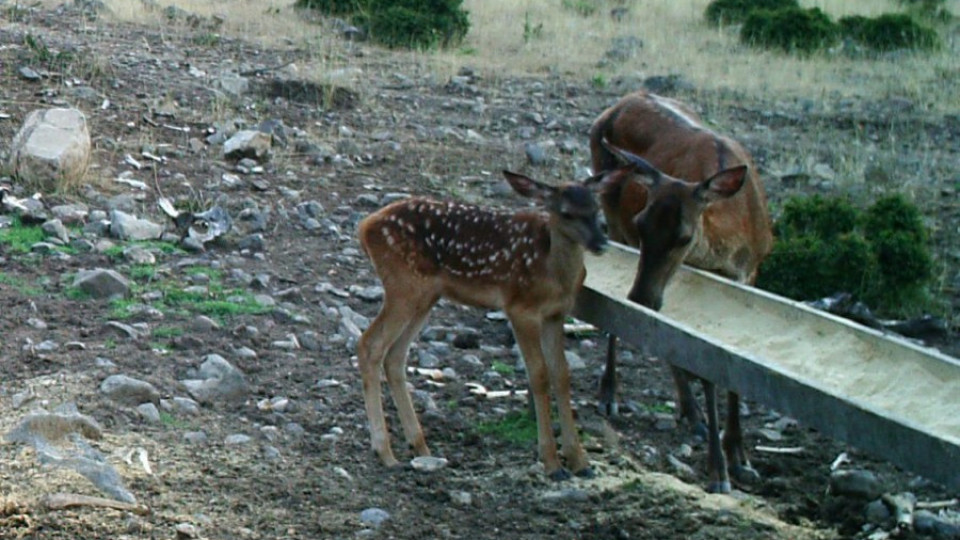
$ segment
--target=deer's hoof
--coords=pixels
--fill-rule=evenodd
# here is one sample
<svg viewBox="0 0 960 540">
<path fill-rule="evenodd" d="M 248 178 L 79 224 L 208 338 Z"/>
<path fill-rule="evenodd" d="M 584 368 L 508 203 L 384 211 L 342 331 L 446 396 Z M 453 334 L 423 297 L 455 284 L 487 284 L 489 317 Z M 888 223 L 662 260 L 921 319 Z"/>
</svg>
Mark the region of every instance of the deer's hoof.
<svg viewBox="0 0 960 540">
<path fill-rule="evenodd" d="M 716 481 L 710 483 L 707 488 L 708 493 L 720 493 L 727 494 L 732 491 L 732 487 L 730 481 Z"/>
<path fill-rule="evenodd" d="M 576 477 L 587 479 L 592 479 L 596 477 L 596 474 L 592 467 L 587 466 L 574 473 Z"/>
<path fill-rule="evenodd" d="M 568 480 L 571 478 L 571 474 L 565 468 L 560 468 L 547 475 L 552 481 L 559 482 Z"/>
<path fill-rule="evenodd" d="M 743 465 L 741 466 L 736 466 L 731 469 L 731 473 L 738 484 L 751 486 L 760 483 L 761 477 L 759 473 L 754 468 L 749 465 Z"/>
<path fill-rule="evenodd" d="M 598 413 L 602 416 L 610 418 L 614 418 L 619 416 L 619 408 L 618 403 L 614 400 L 600 399 L 598 402 Z"/>
</svg>

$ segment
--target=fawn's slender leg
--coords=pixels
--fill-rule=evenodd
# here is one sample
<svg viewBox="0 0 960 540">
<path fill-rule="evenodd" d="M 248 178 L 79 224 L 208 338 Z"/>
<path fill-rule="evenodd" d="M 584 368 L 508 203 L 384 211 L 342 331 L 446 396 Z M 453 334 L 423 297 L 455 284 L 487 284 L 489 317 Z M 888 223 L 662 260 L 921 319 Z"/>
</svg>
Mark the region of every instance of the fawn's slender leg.
<svg viewBox="0 0 960 540">
<path fill-rule="evenodd" d="M 425 321 L 432 307 L 436 302 L 436 298 L 417 298 L 413 305 L 408 306 L 403 316 L 408 317 L 406 325 L 401 334 L 387 352 L 384 365 L 387 380 L 404 432 L 406 440 L 418 456 L 430 455 L 422 429 L 413 406 L 406 382 L 406 361 L 410 343 L 417 336 Z"/>
<path fill-rule="evenodd" d="M 616 359 L 617 337 L 613 334 L 609 335 L 606 363 L 604 371 L 601 377 L 598 392 L 598 407 L 602 415 L 611 417 L 615 417 L 619 414 L 616 398 L 617 377 L 616 370 Z"/>
<path fill-rule="evenodd" d="M 538 451 L 547 475 L 556 480 L 565 479 L 569 475 L 560 464 L 550 419 L 550 384 L 548 372 L 541 347 L 541 321 L 523 313 L 508 313 L 526 367 L 537 419 L 538 431 Z"/>
<path fill-rule="evenodd" d="M 588 461 L 581 445 L 571 404 L 570 381 L 569 367 L 564 354 L 563 316 L 545 319 L 542 329 L 541 342 L 560 421 L 562 437 L 562 451 L 569 469 L 579 476 L 593 477 L 593 474 Z"/>
<path fill-rule="evenodd" d="M 371 438 L 371 446 L 386 466 L 394 466 L 398 464 L 391 448 L 389 432 L 386 425 L 382 403 L 381 377 L 383 373 L 384 361 L 386 354 L 406 328 L 407 320 L 403 315 L 402 307 L 395 305 L 387 294 L 380 312 L 358 341 L 358 363 L 362 378 L 364 399 Z"/>
<path fill-rule="evenodd" d="M 727 471 L 726 462 L 720 440 L 716 388 L 715 384 L 705 379 L 701 379 L 705 396 L 708 427 L 708 465 L 710 482 L 708 486 L 708 491 L 714 493 L 728 493 L 732 490 Z"/>
<path fill-rule="evenodd" d="M 723 439 L 723 446 L 729 465 L 730 471 L 736 481 L 742 484 L 754 484 L 760 480 L 760 475 L 752 466 L 744 446 L 740 418 L 739 395 L 733 392 L 728 392 L 727 428 L 724 432 Z"/>
</svg>

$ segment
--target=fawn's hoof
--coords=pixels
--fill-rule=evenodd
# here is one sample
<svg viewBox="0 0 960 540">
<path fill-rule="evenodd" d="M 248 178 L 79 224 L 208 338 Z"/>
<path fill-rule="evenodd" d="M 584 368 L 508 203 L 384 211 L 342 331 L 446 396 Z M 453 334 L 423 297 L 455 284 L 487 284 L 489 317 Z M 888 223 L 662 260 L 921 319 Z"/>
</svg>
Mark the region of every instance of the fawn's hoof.
<svg viewBox="0 0 960 540">
<path fill-rule="evenodd" d="M 571 476 L 570 472 L 564 468 L 560 468 L 547 475 L 551 480 L 557 482 L 569 480 Z"/>
</svg>

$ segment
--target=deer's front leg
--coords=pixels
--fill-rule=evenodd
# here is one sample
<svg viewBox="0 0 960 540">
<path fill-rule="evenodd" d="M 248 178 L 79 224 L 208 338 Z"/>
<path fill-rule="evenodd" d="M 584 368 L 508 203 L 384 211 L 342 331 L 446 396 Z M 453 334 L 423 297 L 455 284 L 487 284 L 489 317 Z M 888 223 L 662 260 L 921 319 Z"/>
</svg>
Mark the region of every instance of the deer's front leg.
<svg viewBox="0 0 960 540">
<path fill-rule="evenodd" d="M 548 318 L 543 325 L 541 340 L 561 425 L 562 439 L 562 452 L 566 460 L 567 465 L 576 475 L 584 477 L 592 477 L 593 473 L 581 444 L 571 404 L 570 379 L 569 367 L 564 354 L 563 317 Z"/>
<path fill-rule="evenodd" d="M 549 376 L 541 345 L 542 322 L 530 316 L 511 314 L 510 318 L 516 339 L 525 363 L 537 418 L 539 455 L 548 476 L 556 481 L 568 478 L 569 474 L 560 464 L 550 418 Z"/>
</svg>

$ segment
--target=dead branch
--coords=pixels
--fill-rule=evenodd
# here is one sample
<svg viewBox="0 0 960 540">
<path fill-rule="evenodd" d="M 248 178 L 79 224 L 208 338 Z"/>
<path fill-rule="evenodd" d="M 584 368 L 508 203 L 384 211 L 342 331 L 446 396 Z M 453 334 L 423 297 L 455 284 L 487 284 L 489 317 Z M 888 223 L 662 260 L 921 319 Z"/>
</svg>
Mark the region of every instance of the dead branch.
<svg viewBox="0 0 960 540">
<path fill-rule="evenodd" d="M 76 494 L 62 493 L 57 493 L 44 496 L 39 500 L 39 506 L 44 509 L 50 511 L 57 511 L 81 507 L 102 508 L 106 508 L 130 512 L 140 515 L 150 515 L 150 509 L 144 505 L 128 503 L 99 497 L 88 496 Z"/>
</svg>

